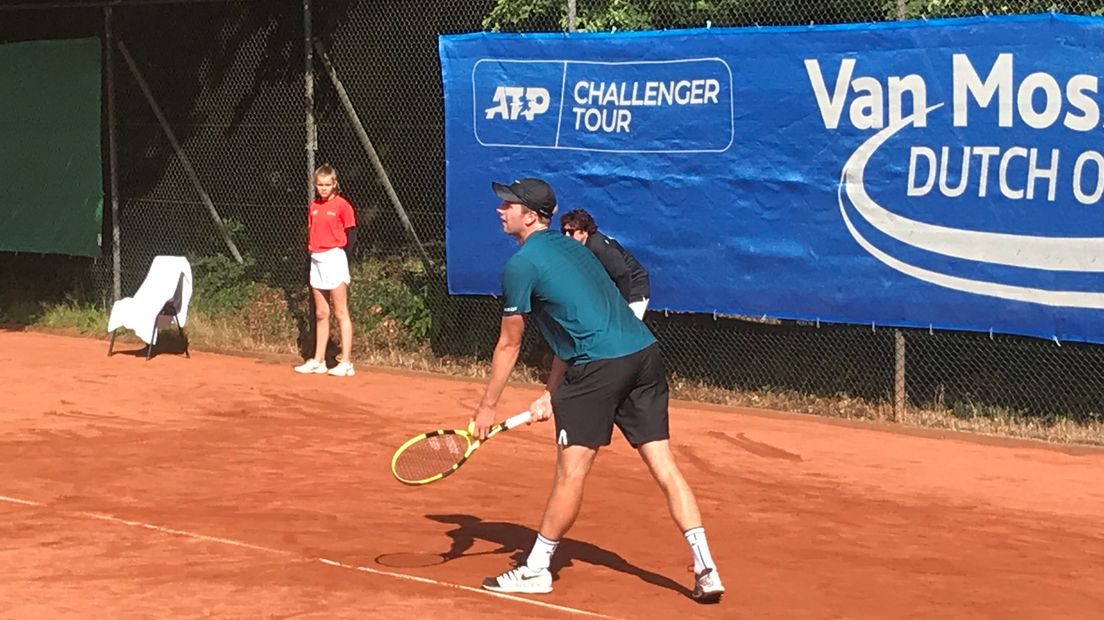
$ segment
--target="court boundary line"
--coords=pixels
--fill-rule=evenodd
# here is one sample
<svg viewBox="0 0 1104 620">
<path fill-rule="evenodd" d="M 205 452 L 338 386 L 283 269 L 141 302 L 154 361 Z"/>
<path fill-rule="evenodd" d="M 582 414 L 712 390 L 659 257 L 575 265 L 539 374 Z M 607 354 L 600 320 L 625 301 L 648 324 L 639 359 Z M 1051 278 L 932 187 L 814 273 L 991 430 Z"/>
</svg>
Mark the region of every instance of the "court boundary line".
<svg viewBox="0 0 1104 620">
<path fill-rule="evenodd" d="M 348 564 L 327 558 L 306 556 L 292 551 L 258 545 L 221 537 L 207 535 L 124 518 L 104 513 L 85 511 L 66 510 L 53 507 L 45 503 L 0 495 L 0 502 L 30 507 L 44 508 L 59 514 L 82 517 L 150 530 L 169 535 L 222 544 L 245 549 L 317 562 L 328 566 L 459 590 L 539 607 L 571 614 L 597 618 L 614 619 L 615 617 L 595 612 L 482 589 L 435 579 L 376 569 L 366 566 Z"/>
</svg>

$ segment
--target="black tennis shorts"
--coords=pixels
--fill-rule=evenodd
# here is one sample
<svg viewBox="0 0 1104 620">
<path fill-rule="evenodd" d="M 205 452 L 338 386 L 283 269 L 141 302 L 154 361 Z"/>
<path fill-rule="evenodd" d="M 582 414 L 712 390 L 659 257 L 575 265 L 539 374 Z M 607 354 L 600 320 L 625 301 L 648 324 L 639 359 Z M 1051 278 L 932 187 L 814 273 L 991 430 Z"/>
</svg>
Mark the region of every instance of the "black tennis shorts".
<svg viewBox="0 0 1104 620">
<path fill-rule="evenodd" d="M 552 396 L 557 443 L 561 445 L 577 445 L 597 448 L 610 444 L 613 429 L 615 424 L 634 448 L 649 442 L 669 438 L 668 400 L 669 390 L 659 346 L 654 343 L 645 349 L 623 357 L 587 362 L 569 367 L 561 384 Z"/>
</svg>

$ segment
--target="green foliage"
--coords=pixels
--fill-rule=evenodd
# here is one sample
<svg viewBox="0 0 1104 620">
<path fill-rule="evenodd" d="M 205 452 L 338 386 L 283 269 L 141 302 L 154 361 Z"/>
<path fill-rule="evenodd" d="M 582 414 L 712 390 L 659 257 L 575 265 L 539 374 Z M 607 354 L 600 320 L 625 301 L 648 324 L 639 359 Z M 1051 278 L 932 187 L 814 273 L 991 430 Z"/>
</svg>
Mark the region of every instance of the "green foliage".
<svg viewBox="0 0 1104 620">
<path fill-rule="evenodd" d="M 597 0 L 578 2 L 575 27 L 580 31 L 635 30 L 703 26 L 711 16 L 720 18 L 742 9 L 746 2 L 735 0 Z M 484 21 L 484 27 L 493 30 L 546 30 L 551 27 L 567 30 L 566 0 L 498 0 Z"/>
<path fill-rule="evenodd" d="M 34 324 L 54 328 L 70 328 L 78 330 L 81 334 L 96 333 L 105 333 L 108 321 L 107 312 L 101 307 L 69 301 L 65 303 L 48 305 L 43 308 L 42 314 L 35 319 Z"/>
<path fill-rule="evenodd" d="M 0 324 L 29 325 L 35 324 L 51 305 L 87 306 L 103 305 L 104 301 L 89 277 L 94 259 L 59 255 L 4 253 L 0 260 Z"/>
<path fill-rule="evenodd" d="M 384 261 L 368 259 L 353 265 L 351 269 L 352 282 L 349 300 L 349 309 L 357 334 L 369 334 L 380 329 L 387 332 L 385 340 L 392 344 L 411 345 L 426 340 L 433 322 L 427 301 L 427 287 L 423 277 L 421 266 L 416 260 L 400 261 Z"/>
<path fill-rule="evenodd" d="M 983 15 L 1002 15 L 1056 12 L 1079 14 L 1100 15 L 1104 14 L 1104 4 L 1097 0 L 1079 0 L 1067 1 L 1043 0 L 1008 0 L 997 2 L 982 0 L 905 0 L 905 17 L 909 19 L 928 17 L 932 18 Z M 896 0 L 890 0 L 886 7 L 886 15 L 890 20 L 897 17 Z"/>
<path fill-rule="evenodd" d="M 852 0 L 826 0 L 814 3 L 789 0 L 577 0 L 576 29 L 582 31 L 640 30 L 702 27 L 709 23 L 716 26 L 735 26 L 856 22 L 900 19 L 898 0 L 883 0 L 869 3 Z M 986 0 L 903 0 L 905 19 L 965 16 L 1041 13 L 1054 11 L 1075 14 L 1104 15 L 1104 3 L 1099 0 L 1005 0 L 1001 2 Z M 497 0 L 483 22 L 484 28 L 496 31 L 530 31 L 567 30 L 567 0 Z"/>
<path fill-rule="evenodd" d="M 259 285 L 250 278 L 255 262 L 252 257 L 246 256 L 243 263 L 222 254 L 192 258 L 194 280 L 193 295 L 191 305 L 200 311 L 209 314 L 218 314 L 238 311 L 256 297 L 259 291 Z"/>
<path fill-rule="evenodd" d="M 887 18 L 879 4 L 874 1 L 868 4 L 851 0 L 825 0 L 817 3 L 797 2 L 785 0 L 579 0 L 577 4 L 576 26 L 579 31 L 641 30 L 704 27 L 708 24 L 719 26 L 742 26 L 778 24 L 796 24 L 871 21 Z M 498 31 L 567 30 L 566 0 L 497 0 L 494 6 L 483 22 L 485 28 Z M 889 19 L 895 17 L 895 0 L 888 0 Z"/>
<path fill-rule="evenodd" d="M 0 325 L 28 325 L 34 323 L 43 311 L 43 304 L 29 299 L 22 299 L 15 296 L 6 294 L 0 300 Z"/>
<path fill-rule="evenodd" d="M 483 21 L 483 28 L 496 31 L 505 30 L 524 30 L 533 29 L 537 22 L 543 18 L 554 15 L 561 20 L 566 19 L 565 15 L 559 15 L 565 11 L 566 0 L 496 0 L 495 6 Z"/>
<path fill-rule="evenodd" d="M 656 28 L 654 23 L 656 16 L 652 2 L 643 2 L 631 0 L 610 0 L 602 10 L 577 16 L 577 29 L 584 31 L 600 31 L 617 29 L 622 30 L 643 30 Z M 671 4 L 688 4 L 685 2 L 672 2 Z"/>
</svg>

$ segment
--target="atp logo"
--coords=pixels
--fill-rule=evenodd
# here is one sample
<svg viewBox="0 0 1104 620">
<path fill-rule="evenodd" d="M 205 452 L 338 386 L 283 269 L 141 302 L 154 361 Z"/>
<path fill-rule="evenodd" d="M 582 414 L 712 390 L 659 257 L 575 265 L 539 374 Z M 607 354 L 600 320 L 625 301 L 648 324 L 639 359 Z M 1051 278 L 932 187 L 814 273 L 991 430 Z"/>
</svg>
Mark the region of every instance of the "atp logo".
<svg viewBox="0 0 1104 620">
<path fill-rule="evenodd" d="M 548 89 L 537 87 L 505 86 L 498 86 L 491 100 L 497 104 L 485 109 L 485 118 L 490 120 L 500 117 L 504 120 L 517 120 L 520 116 L 531 122 L 537 116 L 546 112 L 550 105 L 550 95 Z"/>
</svg>

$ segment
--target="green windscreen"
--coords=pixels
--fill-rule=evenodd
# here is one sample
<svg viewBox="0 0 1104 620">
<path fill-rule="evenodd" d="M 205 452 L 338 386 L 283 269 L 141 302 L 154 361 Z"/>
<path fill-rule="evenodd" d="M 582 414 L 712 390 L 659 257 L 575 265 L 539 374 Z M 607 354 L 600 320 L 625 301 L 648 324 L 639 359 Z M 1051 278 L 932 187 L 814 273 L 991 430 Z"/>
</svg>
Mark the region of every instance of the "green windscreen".
<svg viewBox="0 0 1104 620">
<path fill-rule="evenodd" d="M 97 38 L 25 42 L 0 45 L 0 251 L 19 251 L 90 256 L 99 256 L 103 200 L 101 153 L 101 45 Z"/>
</svg>

